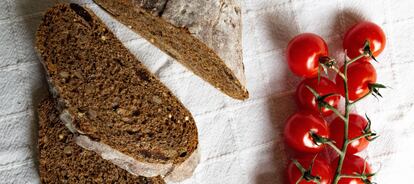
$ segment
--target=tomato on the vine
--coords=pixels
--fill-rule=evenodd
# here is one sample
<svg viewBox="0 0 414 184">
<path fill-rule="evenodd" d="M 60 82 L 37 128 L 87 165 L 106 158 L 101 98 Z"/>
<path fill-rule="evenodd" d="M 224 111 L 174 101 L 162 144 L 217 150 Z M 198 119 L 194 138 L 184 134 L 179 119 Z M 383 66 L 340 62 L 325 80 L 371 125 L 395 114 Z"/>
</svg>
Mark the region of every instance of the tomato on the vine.
<svg viewBox="0 0 414 184">
<path fill-rule="evenodd" d="M 369 93 L 370 91 L 370 85 L 375 83 L 377 78 L 376 70 L 375 69 L 370 62 L 355 62 L 351 63 L 348 67 L 347 73 L 348 81 L 348 88 L 349 100 L 354 101 Z M 339 75 L 337 75 L 335 81 L 336 79 L 336 84 L 338 88 L 338 89 L 342 96 L 345 96 L 344 83 L 344 82 L 343 78 Z M 342 66 L 341 70 L 343 73 L 344 69 Z"/>
<path fill-rule="evenodd" d="M 284 131 L 284 139 L 287 145 L 297 151 L 310 153 L 314 153 L 318 152 L 322 150 L 324 146 L 323 144 L 316 144 L 311 134 L 311 131 L 321 137 L 327 138 L 329 135 L 328 127 L 326 121 L 322 117 L 318 116 L 313 113 L 309 112 L 302 111 L 294 114 L 289 117 L 286 123 Z"/>
<path fill-rule="evenodd" d="M 330 116 L 333 112 L 326 108 L 322 107 L 319 113 L 318 103 L 315 96 L 312 93 L 306 86 L 308 86 L 315 90 L 321 96 L 326 95 L 332 93 L 337 93 L 336 87 L 335 83 L 324 77 L 321 77 L 319 83 L 317 77 L 315 78 L 311 78 L 303 80 L 298 86 L 296 92 L 296 101 L 298 105 L 301 109 L 306 109 L 314 112 L 319 114 L 320 112 L 324 116 Z M 324 102 L 336 108 L 341 97 L 337 95 L 333 95 L 328 97 L 324 99 Z"/>
<path fill-rule="evenodd" d="M 345 157 L 342 168 L 341 173 L 341 174 L 352 175 L 358 174 L 359 175 L 367 175 L 372 174 L 372 171 L 370 166 L 365 160 L 358 156 L 354 155 L 347 154 Z M 341 178 L 338 183 L 339 184 L 365 184 L 365 182 L 360 178 Z M 334 170 L 336 170 L 338 162 L 339 157 L 332 162 Z M 370 177 L 367 178 L 370 179 Z"/>
<path fill-rule="evenodd" d="M 368 121 L 363 117 L 357 114 L 350 114 L 349 117 L 348 138 L 351 139 L 358 137 L 364 134 L 364 131 L 368 124 Z M 330 133 L 330 137 L 334 142 L 335 140 L 335 145 L 342 150 L 344 137 L 344 121 L 339 117 L 337 117 L 331 122 L 329 126 Z M 354 154 L 359 152 L 363 150 L 368 146 L 369 142 L 366 138 L 361 138 L 359 139 L 354 141 L 348 145 L 347 150 L 347 154 Z"/>
<path fill-rule="evenodd" d="M 332 170 L 329 164 L 322 160 L 316 159 L 314 161 L 310 158 L 305 159 L 297 159 L 297 160 L 304 169 L 309 169 L 310 166 L 313 161 L 313 162 L 312 169 L 311 169 L 309 174 L 314 177 L 319 177 L 319 183 L 322 184 L 331 184 Z M 289 184 L 296 184 L 298 180 L 302 177 L 299 183 L 300 184 L 317 184 L 317 182 L 309 181 L 307 181 L 304 177 L 303 179 L 302 174 L 298 167 L 295 165 L 293 161 L 290 161 L 287 168 L 287 179 Z"/>
<path fill-rule="evenodd" d="M 315 34 L 311 33 L 304 33 L 299 35 L 298 35 L 291 40 L 288 45 L 287 48 L 286 58 L 291 71 L 297 75 L 302 77 L 306 77 L 308 78 L 317 76 L 319 64 L 319 59 L 324 56 L 328 56 L 328 48 L 324 40 L 319 36 Z"/>
<path fill-rule="evenodd" d="M 370 49 L 374 56 L 378 56 L 384 49 L 386 44 L 386 39 L 384 31 L 380 27 L 374 23 L 366 21 L 358 23 L 350 28 L 346 33 L 344 37 L 343 46 L 344 49 L 347 50 L 347 54 L 351 59 L 356 57 L 363 53 L 363 47 L 367 39 L 370 44 Z"/>
</svg>

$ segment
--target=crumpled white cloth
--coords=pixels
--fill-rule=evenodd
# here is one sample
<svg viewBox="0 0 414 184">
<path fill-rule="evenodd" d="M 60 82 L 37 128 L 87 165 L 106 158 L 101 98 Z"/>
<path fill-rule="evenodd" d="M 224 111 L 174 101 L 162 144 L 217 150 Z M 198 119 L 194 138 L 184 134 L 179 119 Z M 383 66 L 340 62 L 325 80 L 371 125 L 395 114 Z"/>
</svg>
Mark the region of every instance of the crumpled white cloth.
<svg viewBox="0 0 414 184">
<path fill-rule="evenodd" d="M 384 184 L 399 183 L 410 183 L 414 167 L 414 159 L 410 159 L 414 153 L 414 82 L 414 56 L 413 44 L 414 20 L 414 1 L 410 0 L 393 1 L 389 0 L 319 0 L 245 0 L 241 2 L 243 13 L 243 41 L 247 86 L 251 96 L 247 101 L 236 101 L 222 94 L 187 70 L 175 61 L 113 19 L 89 0 L 71 2 L 80 2 L 92 8 L 116 34 L 129 49 L 155 73 L 163 81 L 194 115 L 199 131 L 200 150 L 202 155 L 201 161 L 192 178 L 181 183 L 232 184 L 282 184 L 285 164 L 287 160 L 282 141 L 282 131 L 286 118 L 296 110 L 293 95 L 296 86 L 300 80 L 289 72 L 284 57 L 284 50 L 289 40 L 298 33 L 311 32 L 319 34 L 327 41 L 331 54 L 338 59 L 342 58 L 341 38 L 348 27 L 360 20 L 370 20 L 382 26 L 387 36 L 387 47 L 378 59 L 380 63 L 374 63 L 378 73 L 378 81 L 392 87 L 383 91 L 383 99 L 370 98 L 358 104 L 357 109 L 361 114 L 368 113 L 373 121 L 373 128 L 382 136 L 370 144 L 368 150 L 363 153 L 379 172 L 374 180 Z M 46 87 L 43 71 L 35 54 L 33 46 L 35 31 L 45 9 L 53 4 L 54 0 L 0 0 L 0 183 L 38 183 L 37 162 L 37 130 L 36 105 L 46 92 Z"/>
</svg>

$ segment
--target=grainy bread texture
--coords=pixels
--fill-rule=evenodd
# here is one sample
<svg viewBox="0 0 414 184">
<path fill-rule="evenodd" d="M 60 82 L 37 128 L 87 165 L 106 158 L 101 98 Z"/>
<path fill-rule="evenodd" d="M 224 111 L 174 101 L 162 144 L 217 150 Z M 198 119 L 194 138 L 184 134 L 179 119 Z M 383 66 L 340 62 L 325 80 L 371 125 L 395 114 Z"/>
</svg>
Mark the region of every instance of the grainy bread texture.
<svg viewBox="0 0 414 184">
<path fill-rule="evenodd" d="M 98 154 L 84 149 L 75 144 L 75 135 L 71 133 L 59 119 L 59 114 L 55 107 L 53 98 L 47 98 L 41 102 L 38 108 L 39 118 L 39 138 L 38 142 L 39 154 L 39 168 L 41 183 L 103 183 L 148 184 L 162 184 L 166 182 L 160 177 L 148 178 L 140 176 L 135 176 L 120 168 L 106 160 L 102 159 Z"/>
<path fill-rule="evenodd" d="M 52 94 L 58 99 L 57 107 L 60 113 L 60 118 L 72 132 L 81 134 L 76 142 L 81 146 L 87 149 L 92 150 L 121 167 L 134 174 L 150 177 L 160 175 L 178 174 L 183 179 L 190 176 L 198 162 L 197 150 L 198 140 L 197 128 L 191 114 L 171 92 L 132 55 L 92 11 L 76 4 L 59 4 L 47 11 L 39 28 L 36 37 L 36 46 L 46 70 Z M 174 172 L 175 169 L 184 167 L 181 163 L 192 163 L 185 166 L 187 173 L 180 173 Z"/>
<path fill-rule="evenodd" d="M 199 76 L 226 94 L 236 99 L 248 99 L 248 93 L 245 87 L 245 83 L 244 68 L 242 58 L 241 15 L 241 11 L 238 5 L 232 0 L 176 0 L 172 1 L 164 0 L 93 0 L 121 22 L 151 42 L 156 46 L 180 62 Z"/>
</svg>

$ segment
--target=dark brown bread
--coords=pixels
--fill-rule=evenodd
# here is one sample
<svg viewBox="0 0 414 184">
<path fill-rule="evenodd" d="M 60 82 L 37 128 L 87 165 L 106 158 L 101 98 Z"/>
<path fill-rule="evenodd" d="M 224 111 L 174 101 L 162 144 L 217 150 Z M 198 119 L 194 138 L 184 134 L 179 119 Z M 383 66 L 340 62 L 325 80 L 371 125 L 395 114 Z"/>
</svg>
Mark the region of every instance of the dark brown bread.
<svg viewBox="0 0 414 184">
<path fill-rule="evenodd" d="M 38 144 L 40 156 L 39 163 L 39 168 L 41 183 L 113 183 L 162 184 L 166 182 L 160 177 L 148 178 L 140 176 L 140 177 L 135 176 L 120 168 L 106 160 L 103 159 L 95 153 L 84 149 L 75 144 L 74 140 L 74 136 L 64 125 L 58 118 L 59 114 L 56 109 L 52 98 L 48 98 L 41 102 L 38 109 L 39 117 L 39 144 Z"/>
<path fill-rule="evenodd" d="M 199 76 L 226 94 L 236 99 L 247 99 L 249 95 L 245 87 L 244 67 L 242 61 L 241 36 L 241 20 L 240 10 L 232 0 L 213 0 L 209 1 L 199 0 L 180 0 L 176 1 L 158 0 L 93 0 L 106 10 L 122 23 L 128 26 L 162 50 L 180 62 Z M 197 28 L 189 30 L 187 26 L 197 25 Z M 212 12 L 218 13 L 212 16 Z M 176 22 L 173 26 L 172 21 Z M 183 9 L 179 11 L 178 7 Z M 206 8 L 210 10 L 202 10 Z"/>
<path fill-rule="evenodd" d="M 82 134 L 103 145 L 107 145 L 113 149 L 139 162 L 163 164 L 178 164 L 184 162 L 196 150 L 198 143 L 197 127 L 190 113 L 168 89 L 135 58 L 93 12 L 76 4 L 59 4 L 47 11 L 37 32 L 36 46 L 47 72 L 48 80 L 51 86 L 51 91 L 58 100 L 58 108 L 61 113 L 61 118 L 66 124 L 74 127 L 74 132 Z M 130 165 L 123 166 L 126 170 Z"/>
</svg>

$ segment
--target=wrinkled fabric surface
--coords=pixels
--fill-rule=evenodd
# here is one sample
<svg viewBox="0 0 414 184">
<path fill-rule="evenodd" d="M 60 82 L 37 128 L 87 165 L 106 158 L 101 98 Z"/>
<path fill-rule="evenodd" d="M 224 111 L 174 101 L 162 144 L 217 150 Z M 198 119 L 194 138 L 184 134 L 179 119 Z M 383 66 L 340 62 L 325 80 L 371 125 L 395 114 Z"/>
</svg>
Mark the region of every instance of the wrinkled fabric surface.
<svg viewBox="0 0 414 184">
<path fill-rule="evenodd" d="M 411 45 L 414 41 L 414 16 L 412 12 L 414 1 L 408 0 L 393 1 L 389 0 L 319 0 L 245 0 L 241 2 L 243 17 L 243 53 L 248 89 L 251 96 L 247 101 L 236 101 L 224 95 L 190 72 L 181 65 L 165 54 L 112 18 L 89 0 L 72 1 L 84 4 L 93 9 L 128 48 L 163 81 L 193 114 L 199 130 L 201 161 L 192 178 L 181 183 L 188 184 L 245 184 L 283 184 L 284 169 L 287 159 L 282 139 L 282 131 L 286 118 L 297 110 L 294 100 L 294 91 L 301 78 L 296 77 L 288 70 L 284 57 L 284 50 L 289 40 L 298 33 L 311 32 L 321 35 L 327 42 L 331 55 L 338 59 L 342 58 L 342 36 L 351 25 L 361 20 L 369 20 L 381 25 L 387 36 L 387 46 L 383 53 L 378 57 L 379 63 L 373 63 L 377 70 L 379 82 L 391 87 L 382 91 L 384 98 L 379 100 L 371 97 L 357 104 L 357 111 L 362 114 L 367 113 L 373 122 L 373 127 L 381 136 L 368 147 L 361 155 L 372 163 L 374 170 L 380 170 L 374 179 L 380 183 L 410 183 L 410 173 L 414 170 L 414 159 L 410 159 L 414 152 L 414 92 L 413 74 L 414 66 L 414 49 Z M 38 183 L 37 162 L 37 130 L 36 105 L 47 92 L 43 71 L 33 47 L 34 34 L 44 11 L 53 5 L 54 0 L 0 0 L 0 183 Z"/>
</svg>

